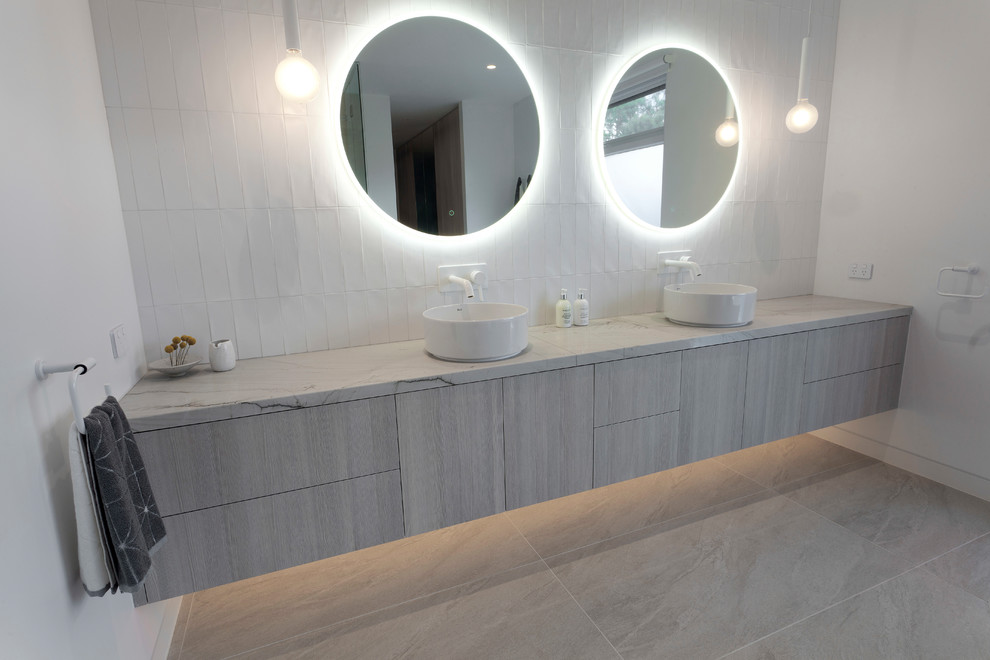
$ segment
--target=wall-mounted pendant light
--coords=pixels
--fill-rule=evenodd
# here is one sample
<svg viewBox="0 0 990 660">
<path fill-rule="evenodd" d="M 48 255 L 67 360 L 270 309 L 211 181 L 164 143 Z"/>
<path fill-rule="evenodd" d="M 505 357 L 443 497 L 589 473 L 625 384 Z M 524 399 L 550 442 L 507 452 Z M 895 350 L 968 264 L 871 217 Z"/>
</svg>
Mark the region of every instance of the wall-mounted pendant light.
<svg viewBox="0 0 990 660">
<path fill-rule="evenodd" d="M 301 55 L 298 14 L 296 0 L 283 0 L 283 10 L 287 55 L 278 65 L 275 72 L 276 87 L 285 99 L 294 102 L 308 102 L 313 100 L 319 92 L 319 74 L 315 66 Z"/>
<path fill-rule="evenodd" d="M 734 104 L 732 98 L 731 93 L 727 91 L 726 96 L 726 118 L 717 128 L 715 134 L 715 140 L 720 146 L 729 147 L 736 145 L 739 140 L 739 130 L 738 123 L 735 116 Z"/>
<path fill-rule="evenodd" d="M 808 132 L 816 125 L 818 118 L 818 109 L 808 101 L 808 88 L 809 82 L 807 72 L 811 25 L 811 11 L 809 7 L 808 37 L 803 38 L 800 63 L 797 102 L 788 112 L 785 119 L 785 124 L 790 131 L 797 134 Z"/>
</svg>

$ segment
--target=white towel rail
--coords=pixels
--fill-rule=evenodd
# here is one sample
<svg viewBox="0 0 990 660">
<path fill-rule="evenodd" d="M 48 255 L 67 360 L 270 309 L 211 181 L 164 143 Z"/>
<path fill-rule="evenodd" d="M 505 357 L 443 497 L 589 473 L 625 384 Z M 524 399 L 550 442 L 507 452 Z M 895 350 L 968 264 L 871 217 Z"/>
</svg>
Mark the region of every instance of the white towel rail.
<svg viewBox="0 0 990 660">
<path fill-rule="evenodd" d="M 983 292 L 978 294 L 965 294 L 948 292 L 941 289 L 941 282 L 943 273 L 948 272 L 958 272 L 967 273 L 974 276 L 980 272 L 980 266 L 973 264 L 962 266 L 947 266 L 939 269 L 935 288 L 938 295 L 948 297 L 970 299 L 982 299 L 987 293 L 988 289 L 985 288 Z"/>
<path fill-rule="evenodd" d="M 96 361 L 92 358 L 88 358 L 80 363 L 48 364 L 43 360 L 37 360 L 35 364 L 35 372 L 39 381 L 45 380 L 50 374 L 69 372 L 68 390 L 77 431 L 81 434 L 85 434 L 84 413 L 79 404 L 77 390 L 77 378 L 95 367 Z M 107 396 L 112 396 L 110 385 L 105 383 L 104 390 Z"/>
</svg>

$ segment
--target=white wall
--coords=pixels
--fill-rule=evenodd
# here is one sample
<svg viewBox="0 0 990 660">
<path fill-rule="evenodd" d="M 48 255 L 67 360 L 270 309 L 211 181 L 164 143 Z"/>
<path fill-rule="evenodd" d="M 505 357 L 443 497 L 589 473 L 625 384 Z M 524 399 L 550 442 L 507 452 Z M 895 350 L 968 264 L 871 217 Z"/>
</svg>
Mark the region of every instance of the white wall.
<svg viewBox="0 0 990 660">
<path fill-rule="evenodd" d="M 969 304 L 937 296 L 933 291 L 938 267 L 974 262 L 990 269 L 990 167 L 984 123 L 990 97 L 985 68 L 990 60 L 990 4 L 968 0 L 948 0 L 936 4 L 922 0 L 843 0 L 840 18 L 815 292 L 825 294 L 914 305 L 899 410 L 841 427 L 866 438 L 858 447 L 990 499 L 990 309 L 990 298 Z M 846 279 L 846 268 L 850 262 L 874 262 L 874 278 L 868 281 Z M 962 290 L 966 282 L 946 280 L 947 285 Z M 988 284 L 985 272 L 974 287 Z"/>
<path fill-rule="evenodd" d="M 88 6 L 85 0 L 38 0 L 4 3 L 0 13 L 0 56 L 6 64 L 0 72 L 0 197 L 3 201 L 3 239 L 0 243 L 0 308 L 4 309 L 0 329 L 0 417 L 3 421 L 3 440 L 0 444 L 0 548 L 4 594 L 0 602 L 0 647 L 5 658 L 150 658 L 167 605 L 163 604 L 135 610 L 128 594 L 89 599 L 79 584 L 70 478 L 67 466 L 67 432 L 71 417 L 65 375 L 55 375 L 40 384 L 32 373 L 36 357 L 55 362 L 96 358 L 97 368 L 80 379 L 80 399 L 87 407 L 101 402 L 106 382 L 121 396 L 130 389 L 144 368 L 136 301 L 123 226 Z M 130 347 L 121 360 L 112 359 L 108 331 L 121 322 L 130 333 Z"/>
<path fill-rule="evenodd" d="M 468 232 L 479 231 L 504 215 L 513 207 L 515 186 L 514 123 L 513 106 L 474 99 L 467 99 L 461 102 L 461 114 L 465 180 L 465 195 Z"/>
<path fill-rule="evenodd" d="M 318 98 L 306 106 L 282 104 L 271 77 L 280 53 L 283 26 L 271 2 L 187 3 L 134 0 L 91 0 L 103 85 L 148 357 L 159 357 L 162 341 L 180 324 L 196 336 L 233 336 L 243 358 L 422 337 L 421 311 L 445 300 L 435 289 L 437 264 L 483 262 L 489 265 L 492 298 L 528 305 L 532 324 L 552 322 L 552 306 L 560 289 L 588 288 L 596 317 L 657 311 L 661 286 L 655 273 L 657 250 L 692 249 L 709 279 L 756 284 L 764 298 L 809 293 L 813 283 L 837 1 L 813 0 L 816 48 L 811 69 L 813 94 L 823 99 L 821 129 L 799 137 L 786 132 L 782 119 L 793 98 L 809 2 L 723 2 L 559 0 L 509 1 L 357 0 L 300 3 L 302 49 L 330 79 Z M 541 155 L 531 190 L 509 217 L 488 229 L 465 237 L 426 240 L 386 218 L 350 181 L 332 129 L 336 99 L 352 58 L 373 34 L 391 22 L 433 9 L 466 19 L 502 40 L 530 79 L 541 114 Z M 625 218 L 608 197 L 593 154 L 600 105 L 621 66 L 647 48 L 672 44 L 692 47 L 712 57 L 740 93 L 742 168 L 724 204 L 702 223 L 680 230 L 650 230 Z"/>
<path fill-rule="evenodd" d="M 386 95 L 372 94 L 362 94 L 362 118 L 364 130 L 364 142 L 367 176 L 368 194 L 383 211 L 393 217 L 397 217 L 395 171 L 395 163 L 392 139 L 390 98 Z"/>
</svg>

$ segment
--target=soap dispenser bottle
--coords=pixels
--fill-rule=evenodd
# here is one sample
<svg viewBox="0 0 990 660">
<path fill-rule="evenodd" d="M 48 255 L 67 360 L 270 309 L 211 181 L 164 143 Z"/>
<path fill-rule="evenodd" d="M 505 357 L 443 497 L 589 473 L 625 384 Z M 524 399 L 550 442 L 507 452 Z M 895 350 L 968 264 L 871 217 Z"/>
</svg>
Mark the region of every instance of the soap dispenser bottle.
<svg viewBox="0 0 990 660">
<path fill-rule="evenodd" d="M 589 325 L 590 311 L 589 306 L 589 302 L 586 297 L 587 290 L 579 287 L 579 297 L 573 304 L 573 322 L 575 326 L 585 326 Z"/>
<path fill-rule="evenodd" d="M 556 326 L 562 328 L 568 328 L 572 326 L 572 306 L 571 302 L 567 300 L 567 290 L 562 288 L 560 298 L 556 304 Z"/>
</svg>

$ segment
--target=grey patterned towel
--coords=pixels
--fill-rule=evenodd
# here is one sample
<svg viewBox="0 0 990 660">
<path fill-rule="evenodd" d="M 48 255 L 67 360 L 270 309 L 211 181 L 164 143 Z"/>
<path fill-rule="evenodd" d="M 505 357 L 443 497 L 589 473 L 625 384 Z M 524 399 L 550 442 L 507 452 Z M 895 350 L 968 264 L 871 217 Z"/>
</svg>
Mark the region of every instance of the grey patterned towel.
<svg viewBox="0 0 990 660">
<path fill-rule="evenodd" d="M 95 408 L 85 419 L 85 442 L 91 470 L 95 503 L 101 518 L 117 583 L 121 591 L 134 592 L 143 584 L 151 565 L 151 556 L 161 545 L 165 538 L 165 530 L 130 426 L 117 400 L 109 396 L 103 404 Z"/>
</svg>

